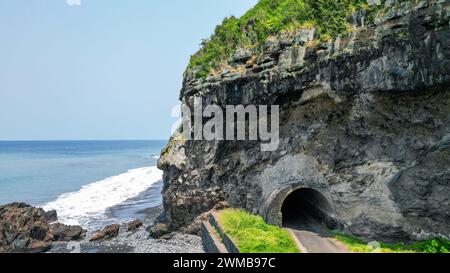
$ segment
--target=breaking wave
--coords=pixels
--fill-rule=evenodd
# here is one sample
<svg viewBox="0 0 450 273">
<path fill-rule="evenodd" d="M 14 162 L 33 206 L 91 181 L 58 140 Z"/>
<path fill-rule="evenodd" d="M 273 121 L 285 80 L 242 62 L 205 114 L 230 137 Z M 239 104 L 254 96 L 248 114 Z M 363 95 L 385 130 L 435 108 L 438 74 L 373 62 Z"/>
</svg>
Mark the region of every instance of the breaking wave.
<svg viewBox="0 0 450 273">
<path fill-rule="evenodd" d="M 68 225 L 80 225 L 88 229 L 92 229 L 101 226 L 102 221 L 107 221 L 107 217 L 106 213 L 107 209 L 117 205 L 137 196 L 162 179 L 162 172 L 156 167 L 146 167 L 144 168 L 132 169 L 125 173 L 115 176 L 83 186 L 79 191 L 61 195 L 54 201 L 48 203 L 43 206 L 44 210 L 56 210 L 58 215 L 58 221 Z"/>
</svg>

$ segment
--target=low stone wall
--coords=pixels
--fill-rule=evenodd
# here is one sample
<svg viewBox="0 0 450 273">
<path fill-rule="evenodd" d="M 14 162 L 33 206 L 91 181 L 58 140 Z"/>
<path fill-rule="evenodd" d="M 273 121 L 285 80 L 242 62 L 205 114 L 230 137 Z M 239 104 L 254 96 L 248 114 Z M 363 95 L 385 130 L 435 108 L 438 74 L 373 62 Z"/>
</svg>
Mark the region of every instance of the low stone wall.
<svg viewBox="0 0 450 273">
<path fill-rule="evenodd" d="M 210 223 L 205 221 L 206 222 L 203 222 L 201 226 L 200 235 L 202 239 L 203 245 L 206 253 L 228 253 L 228 251 L 225 246 L 220 240 L 215 233 Z"/>
<path fill-rule="evenodd" d="M 239 249 L 233 239 L 228 236 L 223 230 L 219 223 L 218 222 L 217 217 L 218 217 L 217 213 L 214 212 L 210 214 L 209 220 L 212 226 L 214 226 L 219 233 L 222 238 L 223 243 L 230 254 L 231 253 L 240 253 Z"/>
<path fill-rule="evenodd" d="M 208 253 L 241 253 L 235 242 L 224 232 L 217 219 L 217 213 L 212 212 L 210 215 L 208 221 L 204 221 L 201 226 L 200 235 L 202 239 L 205 251 Z"/>
</svg>

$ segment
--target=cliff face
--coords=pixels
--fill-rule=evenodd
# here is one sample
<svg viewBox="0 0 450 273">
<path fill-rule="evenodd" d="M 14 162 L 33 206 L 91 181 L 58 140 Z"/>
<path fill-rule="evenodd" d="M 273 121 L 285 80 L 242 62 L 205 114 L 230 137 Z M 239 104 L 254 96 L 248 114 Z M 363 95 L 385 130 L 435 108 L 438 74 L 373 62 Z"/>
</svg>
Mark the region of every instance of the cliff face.
<svg viewBox="0 0 450 273">
<path fill-rule="evenodd" d="M 387 11 L 378 13 L 373 22 L 369 24 L 363 12 L 356 13 L 352 19 L 354 30 L 332 41 L 322 42 L 315 40 L 315 29 L 306 29 L 273 37 L 267 41 L 262 55 L 255 56 L 243 49 L 238 50 L 226 68 L 204 80 L 194 78 L 192 70 L 186 72 L 180 100 L 192 107 L 194 98 L 201 97 L 205 105 L 213 103 L 219 105 L 280 104 L 280 146 L 275 152 L 260 152 L 260 143 L 253 141 L 184 141 L 182 137 L 174 136 L 162 154 L 159 165 L 164 171 L 164 204 L 167 222 L 172 229 L 178 229 L 190 224 L 200 214 L 222 201 L 261 215 L 271 223 L 281 224 L 281 207 L 286 197 L 296 189 L 307 188 L 319 191 L 329 204 L 328 219 L 337 228 L 363 237 L 382 239 L 417 239 L 442 235 L 450 238 L 450 1 L 431 0 L 427 1 L 386 1 Z"/>
</svg>

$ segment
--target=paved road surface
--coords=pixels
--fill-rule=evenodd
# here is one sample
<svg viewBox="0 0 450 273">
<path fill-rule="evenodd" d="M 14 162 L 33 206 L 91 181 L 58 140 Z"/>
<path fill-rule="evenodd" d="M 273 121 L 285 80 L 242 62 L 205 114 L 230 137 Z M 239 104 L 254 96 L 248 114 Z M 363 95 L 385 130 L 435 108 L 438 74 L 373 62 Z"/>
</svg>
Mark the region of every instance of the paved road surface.
<svg viewBox="0 0 450 273">
<path fill-rule="evenodd" d="M 332 238 L 327 230 L 319 223 L 312 217 L 306 214 L 302 214 L 297 217 L 292 219 L 288 219 L 284 224 L 285 228 L 291 229 L 293 233 L 309 253 L 344 253 L 348 252 L 346 248 L 343 244 L 336 240 Z"/>
</svg>

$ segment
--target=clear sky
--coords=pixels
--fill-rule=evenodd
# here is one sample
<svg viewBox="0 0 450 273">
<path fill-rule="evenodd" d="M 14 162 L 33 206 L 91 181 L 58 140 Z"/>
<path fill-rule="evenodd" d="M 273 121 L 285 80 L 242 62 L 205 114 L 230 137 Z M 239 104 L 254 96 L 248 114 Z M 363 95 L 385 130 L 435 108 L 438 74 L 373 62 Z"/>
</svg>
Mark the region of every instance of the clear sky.
<svg viewBox="0 0 450 273">
<path fill-rule="evenodd" d="M 0 140 L 74 140 L 107 139 L 165 139 L 169 137 L 171 127 L 176 118 L 171 117 L 170 112 L 177 103 L 183 72 L 191 55 L 198 50 L 201 40 L 208 37 L 225 16 L 233 15 L 240 16 L 258 1 L 255 0 L 82 0 L 80 5 L 76 5 L 80 0 L 0 0 Z"/>
</svg>

